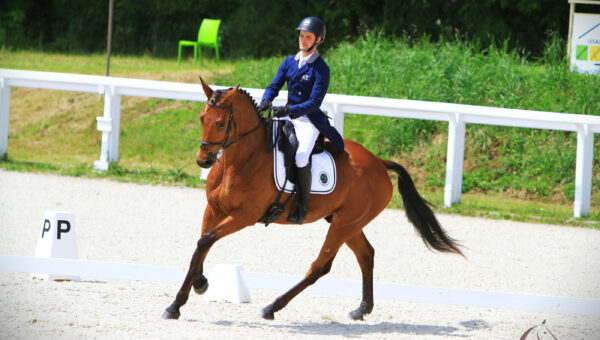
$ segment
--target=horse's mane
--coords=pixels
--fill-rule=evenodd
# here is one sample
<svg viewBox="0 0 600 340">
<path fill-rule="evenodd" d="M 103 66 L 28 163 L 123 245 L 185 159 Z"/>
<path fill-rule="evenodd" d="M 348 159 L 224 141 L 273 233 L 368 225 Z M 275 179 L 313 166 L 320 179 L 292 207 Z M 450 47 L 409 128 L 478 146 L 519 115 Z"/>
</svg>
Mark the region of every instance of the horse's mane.
<svg viewBox="0 0 600 340">
<path fill-rule="evenodd" d="M 247 91 L 243 89 L 238 87 L 238 88 L 237 92 L 242 94 L 249 100 L 253 107 L 255 112 L 262 123 L 266 123 L 266 118 L 259 113 L 257 105 L 253 98 Z M 215 101 L 223 94 L 228 92 L 234 88 L 227 88 L 229 89 L 219 90 L 215 91 L 214 97 Z"/>
<path fill-rule="evenodd" d="M 252 104 L 257 113 L 258 113 L 258 108 L 256 103 L 251 95 L 245 90 L 241 88 L 238 88 L 238 92 L 239 92 L 246 96 L 248 99 Z"/>
</svg>

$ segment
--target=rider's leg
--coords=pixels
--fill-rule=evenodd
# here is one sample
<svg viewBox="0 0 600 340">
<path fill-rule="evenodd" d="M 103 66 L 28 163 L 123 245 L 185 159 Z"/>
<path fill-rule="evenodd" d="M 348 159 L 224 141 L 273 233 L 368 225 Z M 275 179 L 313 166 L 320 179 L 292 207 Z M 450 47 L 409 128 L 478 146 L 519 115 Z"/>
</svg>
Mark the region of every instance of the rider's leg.
<svg viewBox="0 0 600 340">
<path fill-rule="evenodd" d="M 296 209 L 288 216 L 287 221 L 291 223 L 301 224 L 304 220 L 308 211 L 308 202 L 310 194 L 311 181 L 310 156 L 316 140 L 319 136 L 319 132 L 306 116 L 301 118 L 292 120 L 295 130 L 299 145 L 296 154 L 295 159 L 298 170 L 297 174 L 296 187 L 297 194 L 296 201 Z"/>
</svg>

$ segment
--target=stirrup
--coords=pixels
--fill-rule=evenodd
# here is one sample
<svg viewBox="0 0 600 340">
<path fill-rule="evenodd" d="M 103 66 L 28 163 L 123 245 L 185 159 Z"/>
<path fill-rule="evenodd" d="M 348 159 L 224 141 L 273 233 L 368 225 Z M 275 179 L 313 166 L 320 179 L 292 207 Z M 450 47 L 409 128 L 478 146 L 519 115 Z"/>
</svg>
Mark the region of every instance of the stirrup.
<svg viewBox="0 0 600 340">
<path fill-rule="evenodd" d="M 296 210 L 291 213 L 290 214 L 287 218 L 286 221 L 290 223 L 298 224 L 302 224 L 304 221 L 306 217 L 308 208 L 307 210 L 299 205 L 297 205 Z"/>
<path fill-rule="evenodd" d="M 288 223 L 302 224 L 306 217 L 308 210 L 309 201 L 311 185 L 311 173 L 310 164 L 306 166 L 297 169 L 296 177 L 296 185 L 297 189 L 295 206 L 296 204 L 296 210 L 290 214 L 286 220 Z"/>
</svg>

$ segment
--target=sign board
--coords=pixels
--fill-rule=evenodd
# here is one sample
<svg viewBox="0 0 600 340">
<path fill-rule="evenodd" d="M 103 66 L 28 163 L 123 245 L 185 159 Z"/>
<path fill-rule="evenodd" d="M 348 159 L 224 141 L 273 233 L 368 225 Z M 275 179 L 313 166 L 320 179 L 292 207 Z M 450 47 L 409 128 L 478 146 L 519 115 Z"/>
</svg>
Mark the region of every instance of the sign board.
<svg viewBox="0 0 600 340">
<path fill-rule="evenodd" d="M 583 73 L 590 73 L 600 75 L 600 14 L 574 13 L 571 40 L 570 62 L 572 70 Z"/>
<path fill-rule="evenodd" d="M 36 249 L 35 257 L 50 258 L 66 258 L 77 259 L 78 256 L 77 251 L 76 236 L 75 232 L 74 217 L 72 213 L 63 211 L 46 211 L 44 215 L 44 219 L 41 226 L 40 237 Z M 44 279 L 48 281 L 65 280 L 80 281 L 79 277 L 75 276 L 52 274 L 37 274 L 33 273 L 31 277 L 35 278 Z"/>
</svg>

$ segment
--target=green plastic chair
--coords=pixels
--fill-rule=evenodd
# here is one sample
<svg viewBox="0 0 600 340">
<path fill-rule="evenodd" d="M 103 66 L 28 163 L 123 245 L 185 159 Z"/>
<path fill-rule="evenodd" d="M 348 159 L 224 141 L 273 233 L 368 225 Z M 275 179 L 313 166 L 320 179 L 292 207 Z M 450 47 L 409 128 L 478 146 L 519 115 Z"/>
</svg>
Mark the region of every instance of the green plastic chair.
<svg viewBox="0 0 600 340">
<path fill-rule="evenodd" d="M 221 21 L 220 19 L 203 19 L 198 32 L 198 37 L 197 41 L 180 40 L 178 50 L 178 65 L 181 61 L 181 56 L 182 46 L 194 47 L 194 65 L 196 65 L 198 53 L 200 54 L 200 65 L 202 65 L 202 54 L 201 47 L 215 48 L 217 64 L 219 65 L 218 39 L 218 32 Z"/>
</svg>

